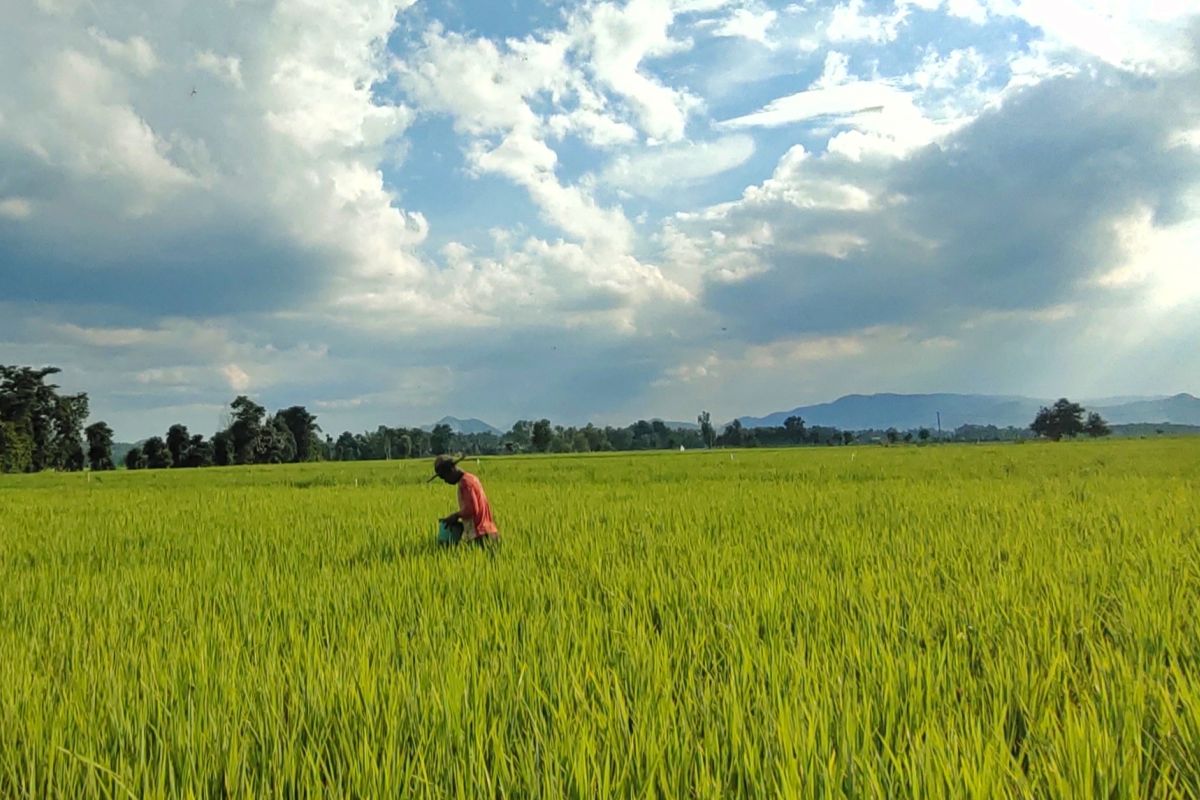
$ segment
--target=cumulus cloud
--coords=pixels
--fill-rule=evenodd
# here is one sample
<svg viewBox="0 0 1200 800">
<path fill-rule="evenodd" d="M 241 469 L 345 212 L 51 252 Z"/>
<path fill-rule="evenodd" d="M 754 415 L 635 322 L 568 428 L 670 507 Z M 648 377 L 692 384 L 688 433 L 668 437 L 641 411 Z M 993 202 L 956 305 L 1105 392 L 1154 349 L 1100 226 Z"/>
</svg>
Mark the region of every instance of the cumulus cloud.
<svg viewBox="0 0 1200 800">
<path fill-rule="evenodd" d="M 32 216 L 33 212 L 33 205 L 29 200 L 18 197 L 10 197 L 6 198 L 0 198 L 0 216 L 12 220 L 25 220 Z"/>
<path fill-rule="evenodd" d="M 714 35 L 725 37 L 743 38 L 773 48 L 776 44 L 768 35 L 778 19 L 778 13 L 772 9 L 757 11 L 745 8 L 738 8 L 733 11 L 731 15 L 715 26 Z"/>
<path fill-rule="evenodd" d="M 712 141 L 671 145 L 619 157 L 604 171 L 603 180 L 612 186 L 639 194 L 654 195 L 674 189 L 679 189 L 715 176 L 746 163 L 755 153 L 755 144 L 752 137 L 744 135 L 731 135 Z"/>
<path fill-rule="evenodd" d="M 538 26 L 515 33 L 480 16 L 468 29 L 438 3 L 329 1 L 170 7 L 147 17 L 133 0 L 44 0 L 0 10 L 0 212 L 0 340 L 13 359 L 66 366 L 100 415 L 140 436 L 180 420 L 210 429 L 232 393 L 250 391 L 269 406 L 311 401 L 329 427 L 427 422 L 449 412 L 506 422 L 519 415 L 620 422 L 624 415 L 761 412 L 842 391 L 931 388 L 1038 391 L 1062 380 L 1115 392 L 1164 383 L 1166 351 L 1193 367 L 1199 292 L 1188 254 L 1195 251 L 1200 118 L 1191 3 L 1132 4 L 1105 0 L 910 0 L 771 6 L 749 0 L 596 0 L 539 16 Z M 1105 348 L 1130 377 L 1029 370 L 1027 352 L 1083 356 Z M 445 230 L 445 208 L 477 190 L 484 197 Z M 432 342 L 427 326 L 451 317 L 456 325 Z"/>
<path fill-rule="evenodd" d="M 696 218 L 695 223 L 730 237 L 741 229 L 757 230 L 769 220 L 772 239 L 755 254 L 761 268 L 739 283 L 712 280 L 707 299 L 721 309 L 756 307 L 758 335 L 769 336 L 782 330 L 825 331 L 866 324 L 904 324 L 943 318 L 957 308 L 1001 310 L 1038 307 L 1088 296 L 1087 283 L 1145 248 L 1130 247 L 1120 228 L 1130 213 L 1146 208 L 1156 231 L 1190 215 L 1187 197 L 1200 177 L 1200 161 L 1193 152 L 1169 146 L 1170 134 L 1194 112 L 1190 80 L 1149 86 L 1110 75 L 1103 78 L 1058 79 L 1023 92 L 944 141 L 890 167 L 859 167 L 859 184 L 872 202 L 855 202 L 853 190 L 818 192 L 813 186 L 828 186 L 832 176 L 846 174 L 829 160 L 789 155 L 771 180 L 748 190 L 742 200 Z M 839 232 L 857 244 L 841 254 L 813 254 L 813 237 Z M 816 213 L 799 216 L 794 209 L 807 201 Z"/>
</svg>

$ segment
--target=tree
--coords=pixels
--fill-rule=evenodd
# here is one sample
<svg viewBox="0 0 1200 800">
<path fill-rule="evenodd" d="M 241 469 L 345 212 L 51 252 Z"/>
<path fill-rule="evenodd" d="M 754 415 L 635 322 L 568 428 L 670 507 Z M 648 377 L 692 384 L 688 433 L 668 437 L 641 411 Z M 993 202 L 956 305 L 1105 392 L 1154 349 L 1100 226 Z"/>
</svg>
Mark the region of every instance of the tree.
<svg viewBox="0 0 1200 800">
<path fill-rule="evenodd" d="M 88 445 L 87 458 L 92 471 L 104 471 L 116 469 L 112 459 L 112 444 L 113 430 L 101 420 L 89 426 L 84 430 Z"/>
<path fill-rule="evenodd" d="M 211 442 L 213 451 L 212 461 L 215 466 L 227 466 L 233 463 L 233 448 L 231 434 L 226 430 L 222 430 L 214 435 Z"/>
<path fill-rule="evenodd" d="M 128 451 L 124 460 L 125 465 L 128 470 L 137 470 L 146 468 L 147 464 L 147 460 L 141 447 L 135 446 Z"/>
<path fill-rule="evenodd" d="M 176 462 L 175 466 L 189 468 L 200 468 L 212 466 L 214 462 L 215 450 L 213 443 L 205 441 L 203 435 L 195 435 L 190 438 L 182 463 Z"/>
<path fill-rule="evenodd" d="M 19 473 L 31 471 L 33 460 L 33 442 L 26 432 L 20 429 L 16 423 L 0 421 L 0 472 L 9 473 Z"/>
<path fill-rule="evenodd" d="M 1098 412 L 1091 412 L 1088 416 L 1084 429 L 1087 434 L 1093 438 L 1105 437 L 1111 435 L 1111 429 L 1108 424 Z"/>
<path fill-rule="evenodd" d="M 716 432 L 711 420 L 711 414 L 706 410 L 701 412 L 698 417 L 698 421 L 700 428 L 700 435 L 705 447 L 711 449 L 715 443 L 716 437 Z"/>
<path fill-rule="evenodd" d="M 146 467 L 150 469 L 165 469 L 173 466 L 171 453 L 163 439 L 156 436 L 145 441 L 141 447 L 146 461 Z"/>
<path fill-rule="evenodd" d="M 891 426 L 885 433 L 888 443 L 894 445 L 899 440 L 899 433 L 897 429 Z"/>
<path fill-rule="evenodd" d="M 930 439 L 931 435 L 931 431 L 926 428 L 921 428 L 918 433 L 918 437 L 921 442 L 926 442 Z"/>
<path fill-rule="evenodd" d="M 74 470 L 82 469 L 85 461 L 81 431 L 88 414 L 87 394 L 59 395 L 57 386 L 46 382 L 47 378 L 60 372 L 56 367 L 33 368 L 0 365 L 0 423 L 7 423 L 3 435 L 2 463 L 10 465 L 18 464 L 21 471 L 36 472 L 45 469 Z"/>
<path fill-rule="evenodd" d="M 335 458 L 339 461 L 355 461 L 359 460 L 359 452 L 357 440 L 354 435 L 347 431 L 339 436 L 334 446 Z"/>
<path fill-rule="evenodd" d="M 454 435 L 454 430 L 447 424 L 443 423 L 435 426 L 430 435 L 430 445 L 435 456 L 443 455 L 449 452 L 451 448 L 451 441 Z"/>
<path fill-rule="evenodd" d="M 281 418 L 291 433 L 295 444 L 295 461 L 300 462 L 306 462 L 316 460 L 319 441 L 317 434 L 321 429 L 316 423 L 316 416 L 309 413 L 304 406 L 292 406 L 277 413 L 276 417 Z"/>
<path fill-rule="evenodd" d="M 507 438 L 518 448 L 523 449 L 529 448 L 532 443 L 532 434 L 534 426 L 534 422 L 527 420 L 518 420 L 512 427 L 511 431 L 507 434 Z"/>
<path fill-rule="evenodd" d="M 542 419 L 534 423 L 531 434 L 531 445 L 535 451 L 544 453 L 549 451 L 554 438 L 553 429 L 548 419 Z"/>
<path fill-rule="evenodd" d="M 789 416 L 784 423 L 784 427 L 787 437 L 788 442 L 794 444 L 800 444 L 806 439 L 806 425 L 804 420 L 798 416 Z"/>
<path fill-rule="evenodd" d="M 911 431 L 907 431 L 904 435 L 903 439 L 905 443 L 910 443 L 914 440 L 914 436 Z"/>
<path fill-rule="evenodd" d="M 742 447 L 746 442 L 746 433 L 743 425 L 740 420 L 734 419 L 726 428 L 720 439 L 720 443 L 726 446 L 735 447 Z"/>
<path fill-rule="evenodd" d="M 55 397 L 52 446 L 49 455 L 48 466 L 54 469 L 70 471 L 79 471 L 84 468 L 85 460 L 82 429 L 89 412 L 87 394 L 82 394 Z"/>
<path fill-rule="evenodd" d="M 294 462 L 296 458 L 297 447 L 293 434 L 283 419 L 277 413 L 263 428 L 258 437 L 258 448 L 254 463 L 277 464 Z"/>
<path fill-rule="evenodd" d="M 255 464 L 262 449 L 263 422 L 266 413 L 265 409 L 242 394 L 231 403 L 233 420 L 228 429 L 231 448 L 231 464 Z"/>
<path fill-rule="evenodd" d="M 851 445 L 855 440 L 855 436 L 853 432 L 849 431 L 842 431 L 841 434 L 841 438 L 844 445 L 847 446 Z"/>
<path fill-rule="evenodd" d="M 1060 441 L 1064 437 L 1073 438 L 1084 431 L 1084 424 L 1083 419 L 1084 407 L 1063 397 L 1050 408 L 1042 407 L 1029 427 L 1036 435 L 1056 441 Z"/>
<path fill-rule="evenodd" d="M 166 438 L 166 445 L 171 455 L 172 465 L 179 466 L 183 464 L 191 438 L 186 426 L 181 424 L 174 424 L 169 428 Z"/>
</svg>

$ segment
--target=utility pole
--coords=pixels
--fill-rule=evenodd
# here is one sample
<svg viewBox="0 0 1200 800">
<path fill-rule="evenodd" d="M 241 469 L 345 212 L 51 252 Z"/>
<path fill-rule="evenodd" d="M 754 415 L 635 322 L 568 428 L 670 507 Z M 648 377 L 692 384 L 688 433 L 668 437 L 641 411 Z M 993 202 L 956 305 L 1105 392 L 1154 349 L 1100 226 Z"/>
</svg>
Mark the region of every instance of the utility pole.
<svg viewBox="0 0 1200 800">
<path fill-rule="evenodd" d="M 941 418 L 940 411 L 936 411 L 937 418 L 937 422 L 938 438 L 940 441 L 942 437 L 941 422 Z"/>
</svg>

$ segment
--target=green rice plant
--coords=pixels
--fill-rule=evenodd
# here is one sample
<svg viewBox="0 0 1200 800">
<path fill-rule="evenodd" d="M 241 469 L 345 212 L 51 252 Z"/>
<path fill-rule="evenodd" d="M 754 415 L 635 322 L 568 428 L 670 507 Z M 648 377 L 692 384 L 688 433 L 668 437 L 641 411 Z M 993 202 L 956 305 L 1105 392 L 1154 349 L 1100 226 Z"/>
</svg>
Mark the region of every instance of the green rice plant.
<svg viewBox="0 0 1200 800">
<path fill-rule="evenodd" d="M 447 486 L 424 484 L 429 464 L 393 462 L 0 478 L 0 797 L 946 797 L 1200 798 L 1200 441 L 1171 440 L 1036 445 L 820 449 L 485 459 L 463 465 L 483 478 L 505 538 L 499 550 L 438 549 L 435 522 L 454 502 Z"/>
</svg>

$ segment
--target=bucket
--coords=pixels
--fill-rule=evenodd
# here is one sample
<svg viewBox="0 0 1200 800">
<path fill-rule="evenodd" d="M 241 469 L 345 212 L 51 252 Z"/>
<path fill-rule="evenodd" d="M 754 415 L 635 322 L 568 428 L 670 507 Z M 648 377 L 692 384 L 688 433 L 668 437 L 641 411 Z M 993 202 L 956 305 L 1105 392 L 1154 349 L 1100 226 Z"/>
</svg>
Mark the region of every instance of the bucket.
<svg viewBox="0 0 1200 800">
<path fill-rule="evenodd" d="M 438 525 L 438 532 L 437 537 L 438 543 L 446 546 L 458 544 L 461 540 L 464 532 L 464 527 L 461 522 L 447 523 L 442 519 Z"/>
</svg>

